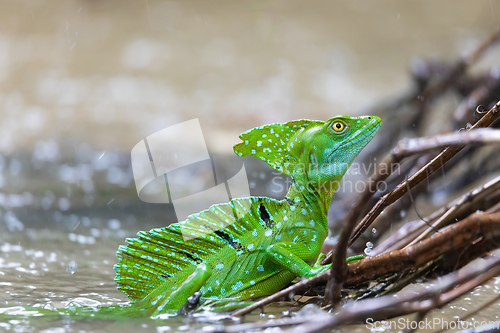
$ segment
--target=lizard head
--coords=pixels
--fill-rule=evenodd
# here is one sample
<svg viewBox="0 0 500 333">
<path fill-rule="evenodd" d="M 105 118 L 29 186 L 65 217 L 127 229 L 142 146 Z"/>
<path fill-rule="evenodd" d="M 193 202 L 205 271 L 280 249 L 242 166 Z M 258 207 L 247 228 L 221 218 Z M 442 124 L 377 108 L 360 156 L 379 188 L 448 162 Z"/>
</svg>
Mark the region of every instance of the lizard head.
<svg viewBox="0 0 500 333">
<path fill-rule="evenodd" d="M 360 151 L 370 142 L 380 126 L 380 118 L 373 116 L 352 117 L 346 116 L 337 116 L 326 121 L 300 120 L 284 123 L 267 125 L 255 128 L 240 135 L 242 142 L 234 146 L 235 153 L 240 156 L 254 156 L 264 161 L 274 169 L 289 176 L 298 183 L 314 184 L 316 182 L 339 181 Z"/>
<path fill-rule="evenodd" d="M 372 139 L 380 126 L 380 118 L 375 116 L 350 117 L 348 116 L 337 116 L 323 123 L 322 126 L 314 126 L 306 128 L 293 139 L 297 140 L 295 154 L 300 156 L 299 168 L 295 167 L 291 175 L 294 180 L 298 181 L 300 180 L 309 184 L 320 184 L 326 182 L 333 182 L 337 185 L 355 158 L 360 152 Z"/>
</svg>

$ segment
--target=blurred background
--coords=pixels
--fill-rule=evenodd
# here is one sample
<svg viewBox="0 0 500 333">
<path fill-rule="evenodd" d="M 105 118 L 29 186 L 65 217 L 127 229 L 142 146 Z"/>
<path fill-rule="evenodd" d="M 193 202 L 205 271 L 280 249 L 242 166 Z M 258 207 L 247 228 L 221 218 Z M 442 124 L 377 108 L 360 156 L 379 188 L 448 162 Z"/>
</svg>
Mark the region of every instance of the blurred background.
<svg viewBox="0 0 500 333">
<path fill-rule="evenodd" d="M 494 1 L 406 1 L 314 1 L 307 4 L 299 1 L 251 1 L 247 2 L 159 1 L 155 0 L 127 1 L 71 1 L 55 4 L 49 1 L 9 1 L 0 3 L 0 106 L 2 110 L 0 148 L 3 154 L 15 154 L 22 150 L 31 152 L 53 141 L 61 154 L 71 145 L 72 155 L 79 152 L 73 146 L 85 143 L 94 149 L 128 150 L 142 138 L 162 128 L 188 119 L 199 118 L 212 142 L 211 149 L 229 152 L 236 135 L 249 128 L 266 123 L 302 118 L 325 119 L 337 114 L 357 114 L 376 101 L 400 92 L 408 86 L 407 70 L 416 56 L 452 59 L 468 50 L 500 24 L 500 5 Z"/>
<path fill-rule="evenodd" d="M 170 224 L 175 218 L 165 206 L 143 203 L 137 197 L 130 161 L 130 151 L 135 144 L 154 132 L 186 120 L 199 118 L 210 153 L 230 157 L 239 133 L 262 124 L 304 118 L 325 120 L 337 114 L 360 115 L 368 108 L 407 91 L 411 85 L 409 69 L 419 64 L 417 57 L 452 60 L 471 50 L 484 38 L 500 26 L 500 2 L 490 0 L 400 1 L 391 0 L 369 1 L 168 1 L 68 0 L 63 2 L 18 0 L 0 2 L 0 306 L 27 304 L 54 304 L 79 296 L 90 296 L 104 302 L 116 302 L 126 298 L 115 290 L 113 266 L 116 247 L 139 230 Z M 267 187 L 269 169 L 258 163 L 247 168 L 252 194 L 283 195 Z M 489 53 L 476 67 L 492 66 L 500 55 L 498 51 Z"/>
</svg>

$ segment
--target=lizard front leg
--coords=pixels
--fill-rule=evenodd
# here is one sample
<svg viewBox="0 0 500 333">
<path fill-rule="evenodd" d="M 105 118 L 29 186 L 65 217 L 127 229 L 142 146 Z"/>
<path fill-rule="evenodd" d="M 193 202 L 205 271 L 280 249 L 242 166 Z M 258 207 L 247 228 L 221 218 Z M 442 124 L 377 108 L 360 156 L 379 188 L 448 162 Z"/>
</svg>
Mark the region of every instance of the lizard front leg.
<svg viewBox="0 0 500 333">
<path fill-rule="evenodd" d="M 329 269 L 332 264 L 325 265 L 323 266 L 319 264 L 320 260 L 312 267 L 301 258 L 311 254 L 311 249 L 305 245 L 301 244 L 297 244 L 282 242 L 273 244 L 266 248 L 266 253 L 278 264 L 300 277 L 310 278 Z"/>
</svg>

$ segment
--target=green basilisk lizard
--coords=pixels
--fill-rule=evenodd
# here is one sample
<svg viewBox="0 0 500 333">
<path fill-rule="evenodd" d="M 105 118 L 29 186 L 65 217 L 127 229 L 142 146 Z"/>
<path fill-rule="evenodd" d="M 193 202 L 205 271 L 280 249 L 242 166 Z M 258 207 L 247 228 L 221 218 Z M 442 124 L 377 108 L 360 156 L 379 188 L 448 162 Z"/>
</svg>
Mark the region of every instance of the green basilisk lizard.
<svg viewBox="0 0 500 333">
<path fill-rule="evenodd" d="M 283 201 L 264 197 L 233 198 L 229 203 L 213 205 L 206 210 L 188 217 L 185 221 L 139 233 L 137 238 L 126 240 L 127 245 L 121 246 L 117 254 L 119 261 L 115 266 L 117 287 L 123 292 L 140 308 L 150 316 L 177 311 L 190 296 L 197 291 L 204 297 L 220 299 L 231 297 L 244 299 L 271 294 L 283 288 L 297 277 L 311 277 L 328 269 L 330 265 L 320 266 L 318 256 L 328 232 L 327 213 L 334 190 L 354 159 L 373 137 L 380 126 L 380 119 L 375 116 L 352 117 L 338 116 L 326 121 L 300 120 L 254 128 L 240 135 L 242 142 L 234 146 L 235 153 L 240 156 L 253 156 L 265 162 L 275 170 L 291 177 L 292 183 Z"/>
</svg>

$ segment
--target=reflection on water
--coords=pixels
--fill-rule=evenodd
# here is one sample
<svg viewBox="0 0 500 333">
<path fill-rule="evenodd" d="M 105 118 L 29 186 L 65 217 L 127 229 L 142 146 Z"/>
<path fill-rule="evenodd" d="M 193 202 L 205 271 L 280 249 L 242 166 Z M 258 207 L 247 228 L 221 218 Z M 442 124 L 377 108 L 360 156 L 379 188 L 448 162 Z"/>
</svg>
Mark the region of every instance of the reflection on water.
<svg viewBox="0 0 500 333">
<path fill-rule="evenodd" d="M 2 312 L 19 313 L 26 305 L 50 309 L 65 307 L 71 300 L 88 304 L 118 305 L 127 299 L 115 289 L 113 266 L 118 245 L 138 231 L 166 225 L 176 219 L 169 206 L 148 204 L 139 201 L 132 176 L 129 152 L 135 144 L 155 131 L 185 120 L 198 117 L 211 153 L 228 155 L 240 132 L 265 123 L 302 118 L 328 119 L 334 114 L 356 114 L 375 101 L 404 90 L 408 84 L 407 70 L 412 58 L 419 55 L 452 59 L 468 50 L 498 25 L 500 4 L 493 1 L 394 2 L 326 1 L 301 2 L 295 1 L 211 2 L 146 0 L 137 2 L 72 0 L 61 3 L 23 0 L 0 3 L 0 307 Z M 0 324 L 0 329 L 22 331 L 108 331 L 133 332 L 139 330 L 165 332 L 170 330 L 185 331 L 205 326 L 203 319 L 177 318 L 162 322 L 143 320 L 76 321 L 72 319 L 49 320 L 42 318 L 16 319 Z M 282 193 L 258 163 L 247 162 L 249 184 L 253 192 L 279 197 Z M 500 288 L 493 282 L 480 288 L 459 303 L 442 310 L 442 315 L 451 317 Z M 285 309 L 270 307 L 268 315 L 279 317 Z M 497 62 L 497 54 L 486 58 L 485 62 Z M 485 311 L 484 316 L 492 320 L 498 315 Z M 261 320 L 256 313 L 247 320 Z"/>
</svg>

